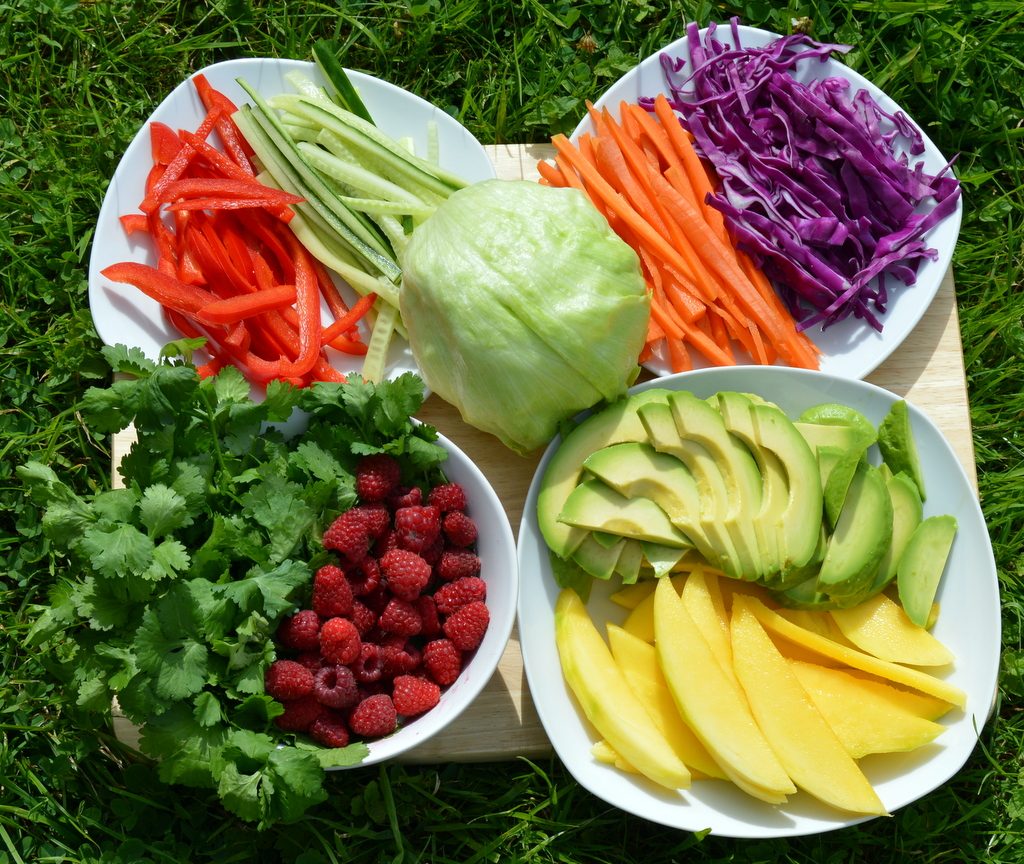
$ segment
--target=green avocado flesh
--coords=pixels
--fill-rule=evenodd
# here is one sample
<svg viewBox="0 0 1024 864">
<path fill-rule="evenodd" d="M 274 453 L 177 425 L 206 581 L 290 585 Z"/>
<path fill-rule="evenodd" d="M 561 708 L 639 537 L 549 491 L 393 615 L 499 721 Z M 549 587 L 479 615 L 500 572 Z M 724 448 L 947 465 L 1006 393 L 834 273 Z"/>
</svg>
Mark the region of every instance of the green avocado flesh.
<svg viewBox="0 0 1024 864">
<path fill-rule="evenodd" d="M 904 455 L 915 451 L 912 438 L 900 439 L 901 409 L 893 408 L 890 432 L 878 433 L 861 412 L 832 402 L 810 407 L 794 422 L 778 406 L 749 393 L 721 391 L 702 399 L 689 392 L 654 389 L 636 393 L 587 418 L 568 434 L 548 462 L 538 494 L 538 520 L 545 540 L 558 557 L 569 559 L 597 579 L 619 578 L 625 583 L 662 576 L 703 561 L 731 577 L 764 585 L 782 604 L 799 608 L 843 608 L 863 601 L 896 580 L 902 602 L 919 618 L 927 620 L 956 527 L 952 517 L 925 519 L 918 484 L 895 456 L 879 461 L 883 437 L 902 442 L 894 448 Z"/>
<path fill-rule="evenodd" d="M 906 473 L 916 486 L 921 499 L 925 501 L 925 488 L 916 445 L 911 431 L 908 407 L 905 401 L 901 400 L 893 403 L 888 414 L 879 426 L 878 433 L 878 445 L 883 461 L 891 470 L 893 474 Z"/>
</svg>

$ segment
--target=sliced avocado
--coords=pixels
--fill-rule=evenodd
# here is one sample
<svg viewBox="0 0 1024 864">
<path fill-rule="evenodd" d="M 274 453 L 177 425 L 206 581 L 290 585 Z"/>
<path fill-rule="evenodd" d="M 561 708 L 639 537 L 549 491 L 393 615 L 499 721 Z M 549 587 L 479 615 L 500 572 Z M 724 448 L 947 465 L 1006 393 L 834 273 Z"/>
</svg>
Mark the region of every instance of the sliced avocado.
<svg viewBox="0 0 1024 864">
<path fill-rule="evenodd" d="M 877 468 L 862 462 L 858 464 L 833 534 L 829 539 L 827 550 L 818 575 L 818 589 L 837 601 L 860 594 L 872 584 L 879 565 L 892 539 L 893 515 L 891 499 L 887 488 Z"/>
<path fill-rule="evenodd" d="M 541 481 L 538 494 L 537 515 L 539 528 L 549 549 L 560 557 L 565 558 L 584 540 L 585 531 L 557 520 L 566 500 L 580 480 L 583 462 L 590 454 L 602 447 L 623 441 L 641 441 L 646 439 L 645 429 L 637 417 L 638 408 L 649 401 L 665 401 L 669 391 L 662 389 L 649 389 L 628 396 L 588 416 L 569 432 L 550 458 Z"/>
<path fill-rule="evenodd" d="M 666 546 L 646 541 L 640 541 L 646 565 L 652 569 L 654 576 L 659 577 L 671 572 L 688 553 L 688 551 L 679 547 Z"/>
<path fill-rule="evenodd" d="M 788 494 L 786 505 L 775 528 L 782 554 L 781 582 L 791 582 L 795 574 L 811 562 L 819 546 L 821 531 L 823 493 L 816 459 L 809 446 L 786 415 L 780 409 L 767 405 L 752 405 L 749 410 L 752 416 L 756 439 L 760 447 L 771 452 L 780 460 L 786 473 Z"/>
<path fill-rule="evenodd" d="M 861 433 L 863 437 L 868 439 L 868 447 L 877 440 L 877 431 L 871 421 L 861 412 L 849 406 L 839 403 L 821 403 L 807 409 L 797 418 L 798 422 L 814 424 L 850 426 Z"/>
<path fill-rule="evenodd" d="M 679 458 L 689 469 L 697 485 L 700 496 L 700 525 L 715 557 L 708 556 L 708 562 L 734 578 L 743 578 L 744 571 L 739 562 L 732 538 L 723 521 L 728 504 L 726 487 L 717 464 L 705 448 L 691 440 L 681 438 L 671 409 L 666 402 L 652 402 L 640 407 L 638 415 L 646 430 L 649 442 L 656 450 Z"/>
<path fill-rule="evenodd" d="M 674 456 L 656 451 L 648 442 L 624 442 L 597 450 L 584 461 L 584 469 L 627 498 L 649 498 L 664 510 L 671 521 L 675 524 L 700 547 L 707 547 L 700 524 L 700 498 L 696 483 L 686 465 Z"/>
<path fill-rule="evenodd" d="M 716 396 L 715 404 L 721 414 L 726 429 L 742 441 L 751 453 L 757 464 L 762 481 L 761 508 L 752 516 L 764 568 L 761 579 L 766 585 L 774 582 L 783 565 L 783 553 L 776 528 L 780 521 L 789 499 L 788 483 L 785 469 L 780 459 L 771 451 L 758 445 L 751 408 L 752 401 L 747 394 L 730 391 L 720 391 Z"/>
<path fill-rule="evenodd" d="M 835 458 L 827 477 L 823 490 L 824 511 L 829 525 L 834 531 L 848 494 L 851 483 L 859 467 L 866 464 L 864 457 L 867 446 L 862 449 L 854 449 L 841 451 Z"/>
<path fill-rule="evenodd" d="M 895 474 L 905 472 L 913 481 L 917 487 L 921 500 L 925 500 L 924 481 L 917 450 L 911 427 L 907 404 L 903 399 L 893 403 L 889 412 L 878 427 L 878 446 L 883 460 Z"/>
<path fill-rule="evenodd" d="M 834 608 L 834 604 L 827 595 L 819 590 L 816 576 L 812 576 L 774 594 L 783 606 L 800 609 L 827 609 Z"/>
<path fill-rule="evenodd" d="M 937 515 L 923 519 L 911 536 L 898 563 L 896 579 L 900 602 L 911 621 L 923 627 L 928 623 L 934 599 L 959 525 L 953 515 Z"/>
<path fill-rule="evenodd" d="M 668 401 L 680 438 L 701 446 L 716 464 L 725 489 L 725 500 L 718 499 L 718 517 L 729 532 L 744 579 L 751 581 L 761 578 L 765 572 L 765 564 L 758 543 L 753 518 L 761 510 L 762 478 L 751 452 L 740 440 L 726 429 L 721 413 L 706 402 L 685 391 L 676 391 L 669 396 Z"/>
<path fill-rule="evenodd" d="M 595 541 L 606 548 L 609 548 L 622 540 L 621 536 L 599 531 L 595 531 L 590 533 Z"/>
<path fill-rule="evenodd" d="M 875 437 L 874 430 L 867 437 L 859 426 L 836 423 L 813 423 L 801 421 L 797 421 L 793 424 L 815 453 L 821 447 L 832 447 L 844 450 L 870 446 Z M 867 445 L 862 445 L 862 441 L 865 437 L 869 438 Z"/>
<path fill-rule="evenodd" d="M 591 478 L 581 483 L 571 492 L 558 519 L 568 524 L 591 531 L 600 531 L 682 548 L 689 548 L 693 545 L 687 537 L 671 523 L 664 511 L 647 498 L 626 498 L 596 478 Z"/>
<path fill-rule="evenodd" d="M 584 538 L 571 555 L 572 560 L 591 576 L 603 580 L 609 580 L 615 571 L 615 567 L 626 541 L 620 537 L 614 545 L 609 547 L 603 546 L 595 540 L 592 534 L 585 534 Z"/>
<path fill-rule="evenodd" d="M 903 472 L 893 474 L 884 466 L 879 466 L 885 480 L 893 506 L 893 533 L 890 545 L 882 559 L 871 593 L 876 593 L 884 589 L 896 575 L 897 566 L 911 536 L 923 519 L 923 505 L 917 486 L 909 476 Z"/>
<path fill-rule="evenodd" d="M 626 538 L 623 542 L 623 547 L 614 568 L 615 572 L 620 578 L 623 585 L 635 584 L 639 576 L 643 559 L 643 550 L 641 541 Z"/>
</svg>

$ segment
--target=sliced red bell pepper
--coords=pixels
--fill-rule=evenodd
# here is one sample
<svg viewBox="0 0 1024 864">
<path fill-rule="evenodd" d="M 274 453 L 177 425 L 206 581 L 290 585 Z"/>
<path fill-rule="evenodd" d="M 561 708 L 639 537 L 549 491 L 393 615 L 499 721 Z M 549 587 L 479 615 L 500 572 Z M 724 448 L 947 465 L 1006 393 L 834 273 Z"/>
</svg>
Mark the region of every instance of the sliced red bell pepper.
<svg viewBox="0 0 1024 864">
<path fill-rule="evenodd" d="M 158 209 L 160 200 L 165 186 L 181 177 L 196 154 L 195 150 L 188 144 L 184 144 L 170 163 L 166 167 L 160 177 L 148 191 L 140 206 L 141 211 L 148 213 L 153 212 Z M 196 131 L 196 135 L 205 140 L 213 129 L 217 118 L 220 114 L 220 109 L 215 108 L 208 113 Z"/>
<path fill-rule="evenodd" d="M 172 162 L 182 147 L 182 140 L 176 132 L 169 126 L 158 121 L 152 121 L 149 126 L 152 158 L 155 165 L 166 166 Z"/>
<path fill-rule="evenodd" d="M 203 73 L 197 73 L 192 80 L 197 92 L 207 111 L 219 110 L 219 117 L 216 123 L 217 131 L 226 149 L 236 163 L 250 174 L 254 173 L 251 161 L 253 151 L 240 133 L 231 117 L 239 109 L 226 95 L 212 87 Z"/>
<path fill-rule="evenodd" d="M 196 317 L 201 323 L 215 325 L 234 324 L 242 319 L 252 317 L 293 304 L 296 300 L 296 289 L 294 285 L 281 285 L 276 287 L 217 300 L 197 311 Z"/>
<path fill-rule="evenodd" d="M 134 233 L 140 232 L 149 233 L 149 228 L 148 218 L 145 214 L 137 213 L 132 213 L 120 216 L 119 220 L 126 233 L 130 235 Z"/>
<path fill-rule="evenodd" d="M 321 338 L 323 343 L 332 343 L 335 338 L 343 336 L 361 320 L 372 307 L 377 298 L 376 293 L 370 293 L 360 298 L 346 314 L 336 320 L 328 327 L 323 330 Z"/>
<path fill-rule="evenodd" d="M 299 196 L 267 186 L 252 178 L 246 180 L 224 177 L 198 178 L 189 177 L 176 180 L 164 185 L 161 191 L 160 203 L 176 202 L 180 199 L 211 198 L 240 199 L 262 199 L 282 205 L 300 203 L 305 199 Z"/>
<path fill-rule="evenodd" d="M 191 315 L 217 299 L 215 295 L 201 288 L 183 283 L 178 279 L 151 266 L 135 262 L 122 262 L 109 266 L 100 272 L 103 276 L 111 281 L 131 284 L 164 306 Z"/>
</svg>

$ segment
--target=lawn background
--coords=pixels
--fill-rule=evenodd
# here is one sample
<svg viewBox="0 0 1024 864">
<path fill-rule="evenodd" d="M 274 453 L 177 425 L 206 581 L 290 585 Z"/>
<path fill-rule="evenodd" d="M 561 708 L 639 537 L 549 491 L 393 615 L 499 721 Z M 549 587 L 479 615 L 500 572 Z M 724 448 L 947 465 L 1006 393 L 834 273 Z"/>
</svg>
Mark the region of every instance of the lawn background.
<svg viewBox="0 0 1024 864">
<path fill-rule="evenodd" d="M 1022 278 L 1024 131 L 1024 8 L 1018 0 L 895 2 L 698 3 L 441 0 L 414 3 L 222 2 L 72 2 L 17 0 L 0 5 L 0 566 L 0 862 L 326 861 L 675 862 L 1017 861 L 1024 859 L 1024 776 L 1021 772 L 1024 653 L 1021 649 L 1023 468 L 1021 464 L 1024 358 Z M 446 108 L 484 142 L 536 142 L 573 128 L 591 99 L 642 57 L 682 34 L 686 21 L 723 21 L 735 13 L 746 23 L 788 33 L 795 19 L 806 18 L 816 39 L 854 45 L 846 60 L 901 104 L 956 163 L 965 194 L 964 224 L 954 261 L 981 494 L 1000 572 L 1005 646 L 999 703 L 974 755 L 953 781 L 892 817 L 821 837 L 772 842 L 732 841 L 671 831 L 616 811 L 580 789 L 556 760 L 465 766 L 367 768 L 330 777 L 331 798 L 299 823 L 258 832 L 226 815 L 213 796 L 161 785 L 150 766 L 130 760 L 105 728 L 88 728 L 62 692 L 60 656 L 32 656 L 20 643 L 52 579 L 33 515 L 25 509 L 13 467 L 30 457 L 44 459 L 84 492 L 108 483 L 109 443 L 92 437 L 74 410 L 83 389 L 106 379 L 87 305 L 86 274 L 93 226 L 108 180 L 125 147 L 154 106 L 192 71 L 217 60 L 247 56 L 307 57 L 316 37 L 337 36 L 346 47 L 345 65 L 381 76 Z"/>
</svg>

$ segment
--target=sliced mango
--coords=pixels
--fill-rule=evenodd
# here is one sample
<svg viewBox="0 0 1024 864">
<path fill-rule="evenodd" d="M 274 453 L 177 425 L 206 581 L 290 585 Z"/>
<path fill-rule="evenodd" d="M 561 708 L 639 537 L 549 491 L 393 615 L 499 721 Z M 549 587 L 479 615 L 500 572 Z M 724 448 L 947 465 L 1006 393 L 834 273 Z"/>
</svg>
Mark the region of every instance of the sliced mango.
<svg viewBox="0 0 1024 864">
<path fill-rule="evenodd" d="M 944 666 L 953 662 L 954 657 L 947 647 L 923 627 L 912 622 L 900 605 L 884 594 L 880 593 L 851 608 L 831 611 L 830 615 L 846 638 L 862 650 L 880 659 L 918 666 Z"/>
<path fill-rule="evenodd" d="M 749 607 L 753 601 L 748 598 L 736 597 L 731 620 L 732 648 L 736 674 L 745 692 L 754 716 L 782 765 L 795 784 L 816 798 L 838 809 L 859 814 L 884 815 L 886 810 L 868 780 L 804 689 Z"/>
<path fill-rule="evenodd" d="M 640 602 L 653 593 L 655 585 L 654 581 L 647 579 L 624 587 L 610 595 L 609 599 L 616 604 L 628 610 L 634 609 Z"/>
<path fill-rule="evenodd" d="M 622 625 L 627 632 L 647 643 L 653 643 L 655 637 L 653 612 L 654 606 L 654 592 L 652 591 L 635 606 L 627 616 Z"/>
<path fill-rule="evenodd" d="M 620 672 L 606 644 L 593 623 L 584 605 L 574 590 L 565 588 L 559 595 L 555 608 L 555 639 L 565 680 L 590 722 L 624 760 L 652 781 L 668 789 L 687 788 L 690 784 L 690 772 L 674 752 Z"/>
<path fill-rule="evenodd" d="M 610 744 L 605 739 L 601 739 L 592 746 L 591 753 L 597 761 L 607 764 L 612 765 L 625 773 L 634 774 L 640 774 L 635 768 L 620 756 Z"/>
<path fill-rule="evenodd" d="M 802 686 L 851 756 L 856 759 L 872 753 L 905 752 L 929 743 L 944 731 L 945 727 L 915 714 L 900 705 L 900 691 L 889 685 L 860 678 L 841 670 L 790 660 L 790 667 Z"/>
<path fill-rule="evenodd" d="M 699 631 L 704 638 L 722 669 L 728 677 L 735 679 L 733 667 L 728 615 L 723 604 L 717 576 L 707 575 L 702 570 L 695 570 L 687 578 L 681 592 L 681 597 L 688 613 Z"/>
<path fill-rule="evenodd" d="M 790 640 L 800 646 L 854 668 L 859 669 L 941 699 L 962 708 L 966 706 L 966 694 L 956 686 L 922 671 L 882 660 L 858 650 L 852 649 L 798 626 L 767 607 L 756 598 L 747 598 L 747 606 L 769 632 L 784 639 Z"/>
<path fill-rule="evenodd" d="M 670 690 L 683 718 L 700 739 L 730 780 L 753 796 L 772 804 L 783 803 L 796 789 L 755 721 L 745 696 L 733 679 L 722 670 L 708 645 L 694 623 L 670 580 L 661 579 L 654 593 L 654 613 L 657 656 Z"/>
<path fill-rule="evenodd" d="M 659 664 L 655 648 L 615 625 L 609 624 L 607 628 L 609 646 L 616 663 L 636 695 L 644 705 L 656 725 L 679 757 L 690 769 L 693 777 L 711 777 L 725 779 L 725 774 L 682 718 L 669 690 Z"/>
</svg>

